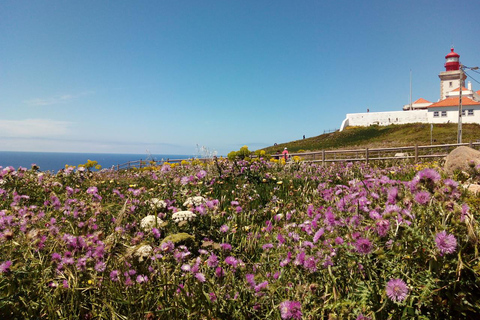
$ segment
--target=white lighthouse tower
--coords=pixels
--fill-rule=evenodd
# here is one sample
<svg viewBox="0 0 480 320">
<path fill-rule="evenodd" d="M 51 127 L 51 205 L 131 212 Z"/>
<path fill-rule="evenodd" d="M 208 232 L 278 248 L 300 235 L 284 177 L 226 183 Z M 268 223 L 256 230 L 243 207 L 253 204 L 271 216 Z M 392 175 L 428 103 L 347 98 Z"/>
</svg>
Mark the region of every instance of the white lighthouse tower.
<svg viewBox="0 0 480 320">
<path fill-rule="evenodd" d="M 454 90 L 460 87 L 460 86 L 464 87 L 465 83 L 466 75 L 460 67 L 460 63 L 459 59 L 460 55 L 454 52 L 454 48 L 451 48 L 451 52 L 446 55 L 445 71 L 439 74 L 440 82 L 440 100 L 444 100 L 447 96 L 449 92 Z"/>
</svg>

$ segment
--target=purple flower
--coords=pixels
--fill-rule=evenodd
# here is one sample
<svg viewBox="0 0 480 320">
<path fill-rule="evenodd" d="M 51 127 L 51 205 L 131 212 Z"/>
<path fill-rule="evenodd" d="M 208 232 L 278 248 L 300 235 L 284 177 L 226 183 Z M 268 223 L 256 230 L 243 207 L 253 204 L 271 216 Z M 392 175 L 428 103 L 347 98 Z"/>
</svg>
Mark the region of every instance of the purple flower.
<svg viewBox="0 0 480 320">
<path fill-rule="evenodd" d="M 207 260 L 207 266 L 210 267 L 216 267 L 218 264 L 218 257 L 214 254 L 212 253 Z"/>
<path fill-rule="evenodd" d="M 269 243 L 265 244 L 262 246 L 263 251 L 264 250 L 267 250 L 273 248 L 273 244 Z"/>
<path fill-rule="evenodd" d="M 303 264 L 303 267 L 313 273 L 314 272 L 317 270 L 316 263 L 316 259 L 312 256 L 308 256 L 305 260 Z"/>
<path fill-rule="evenodd" d="M 229 228 L 227 225 L 223 225 L 220 227 L 220 231 L 223 233 L 224 233 L 228 232 Z"/>
<path fill-rule="evenodd" d="M 254 279 L 254 275 L 252 274 L 246 274 L 246 280 L 247 282 L 252 288 L 256 286 L 256 284 Z"/>
<path fill-rule="evenodd" d="M 361 253 L 362 254 L 368 254 L 372 251 L 373 245 L 368 238 L 360 238 L 356 241 L 355 245 L 357 252 Z"/>
<path fill-rule="evenodd" d="M 215 302 L 217 299 L 217 298 L 214 292 L 210 292 L 209 294 L 210 300 L 211 302 Z"/>
<path fill-rule="evenodd" d="M 195 277 L 198 281 L 203 283 L 204 282 L 206 281 L 205 275 L 202 273 L 197 273 L 196 272 Z"/>
<path fill-rule="evenodd" d="M 257 293 L 262 290 L 268 287 L 268 281 L 265 281 L 259 284 L 254 287 L 255 292 Z"/>
<path fill-rule="evenodd" d="M 445 254 L 449 254 L 455 252 L 457 244 L 457 241 L 454 235 L 448 234 L 447 235 L 446 231 L 443 231 L 437 234 L 435 239 L 436 245 L 442 255 Z"/>
<path fill-rule="evenodd" d="M 322 228 L 318 230 L 315 234 L 313 238 L 313 243 L 317 243 L 320 238 L 324 233 L 324 228 Z"/>
<path fill-rule="evenodd" d="M 55 252 L 55 253 L 52 254 L 52 260 L 57 261 L 57 262 L 61 260 L 61 256 L 60 254 Z"/>
<path fill-rule="evenodd" d="M 114 281 L 115 282 L 119 280 L 118 274 L 119 276 L 119 272 L 118 270 L 114 270 L 110 272 L 110 277 L 111 281 Z"/>
<path fill-rule="evenodd" d="M 401 279 L 393 279 L 389 280 L 386 286 L 386 293 L 387 295 L 392 301 L 397 302 L 403 301 L 407 297 L 409 290 L 405 282 Z"/>
<path fill-rule="evenodd" d="M 153 236 L 157 239 L 160 238 L 161 235 L 159 230 L 156 228 L 152 228 L 152 232 Z"/>
<path fill-rule="evenodd" d="M 223 277 L 225 273 L 224 274 L 224 270 L 220 267 L 218 267 L 215 269 L 215 273 L 216 277 L 221 278 L 219 277 Z"/>
<path fill-rule="evenodd" d="M 225 259 L 225 263 L 230 265 L 234 267 L 235 269 L 238 263 L 237 259 L 233 258 L 235 257 L 229 256 Z"/>
<path fill-rule="evenodd" d="M 389 220 L 383 219 L 379 219 L 376 223 L 376 230 L 379 236 L 383 237 L 387 235 L 390 228 L 390 224 Z"/>
<path fill-rule="evenodd" d="M 103 272 L 105 270 L 106 266 L 107 265 L 103 262 L 98 262 L 95 266 L 95 270 L 98 272 Z"/>
<path fill-rule="evenodd" d="M 89 194 L 92 194 L 93 195 L 98 193 L 98 188 L 94 186 L 90 187 L 89 187 L 86 192 Z"/>
<path fill-rule="evenodd" d="M 284 319 L 301 319 L 302 315 L 301 308 L 301 303 L 297 301 L 287 301 L 289 300 L 282 302 L 279 307 L 280 309 L 281 318 Z"/>
<path fill-rule="evenodd" d="M 9 259 L 8 261 L 6 261 L 1 264 L 0 265 L 0 273 L 8 273 L 10 270 L 10 266 L 11 268 L 12 263 Z"/>
<path fill-rule="evenodd" d="M 395 187 L 393 187 L 389 189 L 387 195 L 387 203 L 391 204 L 395 204 L 397 199 L 398 193 L 398 189 Z"/>
<path fill-rule="evenodd" d="M 416 176 L 420 181 L 425 182 L 435 182 L 439 180 L 440 180 L 441 177 L 439 173 L 433 169 L 429 168 L 419 171 Z"/>
<path fill-rule="evenodd" d="M 232 246 L 230 244 L 226 243 L 222 243 L 221 245 L 220 243 L 220 246 L 223 250 L 228 251 L 232 250 Z"/>
<path fill-rule="evenodd" d="M 423 205 L 427 204 L 430 200 L 431 197 L 429 192 L 427 191 L 420 191 L 415 194 L 415 201 L 419 204 Z"/>
<path fill-rule="evenodd" d="M 136 279 L 137 283 L 140 283 L 138 284 L 144 283 L 148 281 L 148 277 L 144 275 L 138 275 Z"/>
</svg>

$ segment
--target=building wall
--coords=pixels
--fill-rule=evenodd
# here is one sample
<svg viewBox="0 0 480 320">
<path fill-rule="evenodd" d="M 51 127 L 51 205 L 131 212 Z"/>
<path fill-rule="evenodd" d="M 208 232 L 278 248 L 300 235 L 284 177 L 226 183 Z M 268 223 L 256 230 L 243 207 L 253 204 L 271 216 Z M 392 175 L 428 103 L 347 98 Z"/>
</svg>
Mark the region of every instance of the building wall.
<svg viewBox="0 0 480 320">
<path fill-rule="evenodd" d="M 429 109 L 428 115 L 428 123 L 458 123 L 458 107 L 437 107 Z M 480 123 L 480 108 L 479 104 L 474 106 L 464 106 L 463 109 L 465 113 L 462 117 L 462 123 Z M 473 115 L 471 115 L 472 111 L 469 110 L 473 110 Z"/>
<path fill-rule="evenodd" d="M 378 112 L 357 113 L 351 114 L 347 114 L 345 119 L 342 123 L 340 130 L 341 132 L 345 127 L 352 126 L 360 126 L 379 125 L 384 126 L 394 124 L 421 123 L 428 123 L 427 110 L 413 110 L 411 111 L 400 111 Z"/>
</svg>

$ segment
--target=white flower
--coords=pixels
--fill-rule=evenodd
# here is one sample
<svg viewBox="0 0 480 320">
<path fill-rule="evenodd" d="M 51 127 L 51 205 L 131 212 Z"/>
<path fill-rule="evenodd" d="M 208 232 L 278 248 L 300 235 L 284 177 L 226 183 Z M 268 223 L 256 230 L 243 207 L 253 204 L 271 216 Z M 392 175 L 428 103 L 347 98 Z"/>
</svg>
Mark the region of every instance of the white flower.
<svg viewBox="0 0 480 320">
<path fill-rule="evenodd" d="M 134 252 L 134 256 L 137 257 L 139 262 L 141 262 L 145 260 L 151 253 L 153 250 L 153 248 L 149 245 L 142 245 Z"/>
<path fill-rule="evenodd" d="M 145 231 L 150 231 L 152 228 L 157 227 L 164 222 L 159 218 L 157 216 L 156 224 L 158 225 L 155 225 L 155 215 L 148 215 L 142 219 L 140 223 L 140 227 Z"/>
<path fill-rule="evenodd" d="M 153 198 L 148 201 L 152 209 L 163 209 L 167 207 L 167 203 L 164 201 L 157 198 Z"/>
<path fill-rule="evenodd" d="M 186 207 L 193 206 L 198 206 L 206 202 L 205 198 L 201 196 L 193 196 L 195 197 L 190 197 L 185 201 L 183 205 Z"/>
<path fill-rule="evenodd" d="M 173 213 L 172 217 L 173 221 L 177 223 L 183 221 L 190 221 L 196 218 L 196 214 L 190 211 L 181 211 Z"/>
</svg>

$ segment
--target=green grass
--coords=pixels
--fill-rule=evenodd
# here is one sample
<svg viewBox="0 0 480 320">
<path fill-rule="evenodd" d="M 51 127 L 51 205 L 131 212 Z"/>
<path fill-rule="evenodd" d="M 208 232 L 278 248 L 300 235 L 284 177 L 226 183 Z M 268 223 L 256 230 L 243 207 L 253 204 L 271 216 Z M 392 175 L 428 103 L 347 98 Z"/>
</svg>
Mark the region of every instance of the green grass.
<svg viewBox="0 0 480 320">
<path fill-rule="evenodd" d="M 323 134 L 318 136 L 284 143 L 262 149 L 271 154 L 283 150 L 284 146 L 288 148 L 290 152 L 344 149 L 394 147 L 418 145 L 431 145 L 431 128 L 430 124 L 423 124 L 417 123 L 413 124 L 382 126 L 356 127 L 348 127 L 343 131 Z M 435 124 L 433 128 L 433 144 L 452 144 L 457 142 L 457 132 L 458 126 L 455 122 L 451 124 Z M 480 125 L 476 124 L 463 124 L 462 142 L 467 142 L 480 140 Z"/>
</svg>

